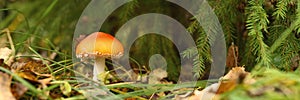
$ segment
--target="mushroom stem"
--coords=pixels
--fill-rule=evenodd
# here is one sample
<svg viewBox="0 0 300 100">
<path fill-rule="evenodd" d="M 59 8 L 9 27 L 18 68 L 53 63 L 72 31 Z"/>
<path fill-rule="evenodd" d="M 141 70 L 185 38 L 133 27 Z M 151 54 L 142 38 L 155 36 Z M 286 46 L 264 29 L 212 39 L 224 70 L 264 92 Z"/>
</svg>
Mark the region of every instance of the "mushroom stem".
<svg viewBox="0 0 300 100">
<path fill-rule="evenodd" d="M 100 74 L 105 72 L 106 65 L 105 64 L 105 58 L 101 57 L 96 57 L 94 64 L 93 79 L 93 80 L 97 81 L 98 80 L 97 76 Z M 101 80 L 99 81 L 105 81 L 103 80 L 99 79 Z"/>
</svg>

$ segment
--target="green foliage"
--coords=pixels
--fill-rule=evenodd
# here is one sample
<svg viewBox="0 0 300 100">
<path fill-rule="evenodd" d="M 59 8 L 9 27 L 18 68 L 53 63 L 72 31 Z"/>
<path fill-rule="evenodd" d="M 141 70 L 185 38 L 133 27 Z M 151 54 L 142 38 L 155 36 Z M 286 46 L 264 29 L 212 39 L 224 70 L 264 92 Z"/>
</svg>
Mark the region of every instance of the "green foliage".
<svg viewBox="0 0 300 100">
<path fill-rule="evenodd" d="M 191 23 L 191 24 L 187 29 L 190 33 L 195 34 L 197 34 L 199 36 L 196 42 L 197 47 L 195 48 L 190 48 L 181 53 L 181 55 L 184 57 L 182 58 L 193 59 L 193 67 L 194 77 L 202 77 L 204 75 L 206 66 L 204 63 L 209 61 L 211 57 L 210 52 L 210 48 L 208 36 L 204 33 L 199 24 L 196 20 Z"/>
<path fill-rule="evenodd" d="M 271 41 L 274 42 L 271 48 L 270 47 L 270 52 L 271 52 L 280 59 L 280 63 L 279 64 L 275 64 L 276 67 L 285 70 L 291 70 L 292 60 L 295 59 L 296 56 L 299 55 L 299 48 L 300 44 L 299 43 L 299 39 L 294 36 L 298 33 L 295 31 L 293 31 L 298 29 L 297 27 L 299 24 L 299 3 L 297 8 L 295 5 L 295 1 L 291 0 L 286 7 L 288 10 L 286 16 L 283 17 L 287 18 L 289 19 L 277 19 L 270 25 L 274 25 L 271 27 L 270 26 L 270 31 L 274 34 L 271 34 L 270 38 L 271 39 L 267 41 Z M 291 13 L 291 12 L 295 12 L 296 13 Z"/>
<path fill-rule="evenodd" d="M 248 69 L 252 69 L 255 65 L 262 68 L 270 68 L 272 67 L 286 71 L 292 70 L 291 66 L 294 57 L 299 56 L 300 44 L 300 39 L 294 36 L 300 33 L 300 4 L 299 0 L 208 0 L 218 17 L 224 31 L 227 46 L 233 41 L 239 48 L 239 65 L 245 65 Z M 13 26 L 17 29 L 12 31 L 13 38 L 18 52 L 29 52 L 38 56 L 34 56 L 54 63 L 46 66 L 51 70 L 53 75 L 63 74 L 66 69 L 73 70 L 65 67 L 71 65 L 70 59 L 72 38 L 74 29 L 77 22 L 87 20 L 85 19 L 78 19 L 81 14 L 84 7 L 88 4 L 90 0 L 22 0 L 18 1 L 10 0 L 2 0 L 0 3 L 1 19 L 0 28 L 1 30 L 9 26 L 21 16 L 24 20 Z M 209 41 L 211 40 L 203 30 L 201 25 L 186 12 L 181 10 L 177 7 L 170 7 L 170 4 L 160 0 L 151 0 L 147 1 L 141 0 L 133 0 L 126 5 L 121 7 L 108 18 L 107 23 L 99 30 L 113 34 L 127 21 L 138 15 L 148 13 L 161 13 L 172 17 L 182 23 L 192 35 L 197 46 L 196 48 L 189 48 L 180 54 L 185 58 L 193 60 L 193 70 L 195 77 L 203 77 L 211 62 L 211 54 Z M 154 54 L 160 53 L 166 58 L 168 65 L 168 74 L 170 80 L 177 80 L 180 69 L 180 60 L 178 52 L 174 50 L 175 46 L 172 42 L 165 38 L 160 36 L 151 34 L 140 38 L 136 40 L 130 51 L 130 57 L 137 59 L 137 63 L 147 66 L 149 58 Z M 272 75 L 269 79 L 261 78 L 257 84 L 251 87 L 262 87 L 276 81 L 280 81 L 284 78 L 297 82 L 293 77 L 300 77 L 294 73 L 285 75 L 285 73 L 272 70 L 268 72 L 261 73 L 262 76 Z M 241 92 L 249 87 L 241 86 L 232 92 L 234 94 L 228 98 L 233 99 L 248 99 L 238 97 L 247 95 L 247 92 Z M 13 75 L 15 79 L 28 87 L 32 94 L 41 95 L 37 89 L 20 77 Z M 58 54 L 61 61 L 51 60 L 42 57 L 43 50 L 49 53 L 54 52 Z M 130 97 L 136 95 L 143 95 L 144 90 L 139 90 L 126 94 L 119 94 L 124 97 Z M 270 92 L 267 96 L 271 98 L 281 94 Z M 110 7 L 115 3 L 111 2 L 102 6 Z M 145 94 L 154 94 L 153 90 L 147 90 Z M 160 91 L 166 91 L 171 88 L 167 87 Z M 65 84 L 68 88 L 66 94 L 70 93 L 70 88 Z M 298 95 L 291 95 L 291 100 Z M 137 30 L 128 30 L 133 33 Z M 90 33 L 81 33 L 85 35 Z M 1 69 L 8 73 L 5 69 Z M 138 33 L 133 35 L 140 35 Z M 58 85 L 51 88 L 60 86 Z"/>
<path fill-rule="evenodd" d="M 250 45 L 248 46 L 253 47 L 249 50 L 255 54 L 253 55 L 257 55 L 256 61 L 260 61 L 262 62 L 264 66 L 268 67 L 272 66 L 269 64 L 271 63 L 270 54 L 268 50 L 269 46 L 263 41 L 264 37 L 262 31 L 267 32 L 267 26 L 269 22 L 267 13 L 265 11 L 262 6 L 262 5 L 264 2 L 264 0 L 252 0 L 250 1 L 249 2 L 249 6 L 246 11 L 247 15 L 247 25 L 246 25 L 249 32 L 248 34 L 250 39 L 249 42 Z"/>
<path fill-rule="evenodd" d="M 276 17 L 276 19 L 283 18 L 281 19 L 285 19 L 287 10 L 287 6 L 290 0 L 280 0 L 276 6 L 276 10 L 272 15 Z"/>
<path fill-rule="evenodd" d="M 287 71 L 292 69 L 291 67 L 292 63 L 291 61 L 299 54 L 300 40 L 294 35 L 300 34 L 299 7 L 299 1 L 293 0 L 250 0 L 246 1 L 234 0 L 227 0 L 222 2 L 218 1 L 209 1 L 217 16 L 218 16 L 224 31 L 225 36 L 227 45 L 234 41 L 239 48 L 239 65 L 245 65 L 248 70 L 252 69 L 255 66 L 268 68 L 273 67 Z M 199 57 L 194 57 L 195 49 L 189 49 L 182 53 L 184 57 L 191 58 L 195 60 L 194 66 L 196 74 L 196 76 L 203 75 L 205 71 L 204 69 L 208 66 L 209 60 L 205 60 L 202 58 L 210 59 L 209 45 L 205 45 L 209 40 L 205 39 L 203 31 L 200 31 L 202 26 L 199 25 L 196 21 L 192 21 L 187 29 L 193 36 L 196 36 L 198 48 Z M 201 43 L 197 41 L 201 39 Z M 198 33 L 199 35 L 193 35 Z"/>
<path fill-rule="evenodd" d="M 62 80 L 66 81 L 70 80 L 70 71 L 68 67 L 72 66 L 71 53 L 71 47 L 73 35 L 72 35 L 77 21 L 83 9 L 89 1 L 87 0 L 82 0 L 80 3 L 76 0 L 10 0 L 1 0 L 0 3 L 0 30 L 7 28 L 9 28 L 11 32 L 12 38 L 17 52 L 16 59 L 23 58 L 37 58 L 41 60 L 45 65 L 51 74 L 55 79 L 51 81 L 58 80 Z M 44 88 L 38 87 L 36 83 L 33 83 L 19 76 L 15 73 L 0 67 L 0 70 L 10 74 L 13 76 L 15 82 L 19 82 L 23 85 L 29 89 L 21 99 L 37 99 L 40 97 L 47 99 L 51 99 L 50 95 L 45 93 L 50 91 L 53 92 L 53 91 L 57 94 L 63 94 L 61 91 L 57 91 L 59 85 L 55 84 L 50 85 Z M 75 82 L 72 82 L 72 87 L 65 87 L 69 93 L 71 88 L 74 89 Z M 0 37 L 2 41 L 6 36 L 1 34 Z M 52 54 L 57 55 L 53 58 L 47 58 Z M 72 96 L 74 95 L 73 90 L 71 94 L 67 96 Z M 79 97 L 74 96 L 74 99 L 79 98 Z M 47 63 L 51 62 L 51 64 Z"/>
<path fill-rule="evenodd" d="M 233 43 L 236 38 L 239 38 L 239 33 L 237 32 L 241 31 L 239 27 L 238 29 L 236 24 L 242 24 L 240 23 L 244 18 L 243 13 L 239 10 L 241 9 L 236 7 L 240 6 L 244 6 L 243 3 L 245 1 L 241 0 L 235 0 L 217 1 L 210 0 L 208 1 L 212 7 L 212 8 L 216 9 L 214 11 L 217 16 L 218 17 L 220 22 L 222 25 L 223 30 L 225 34 L 224 33 L 226 40 L 226 44 L 230 44 L 232 41 Z M 232 5 L 236 5 L 237 6 L 232 6 Z"/>
<path fill-rule="evenodd" d="M 300 85 L 299 74 L 295 72 L 288 73 L 280 71 L 276 69 L 269 69 L 267 70 L 258 72 L 255 76 L 256 82 L 252 84 L 242 84 L 238 85 L 235 89 L 224 94 L 222 94 L 222 98 L 226 100 L 228 99 L 231 100 L 260 100 L 264 99 L 277 100 L 298 100 L 299 98 Z"/>
<path fill-rule="evenodd" d="M 1 13 L 6 12 L 8 13 L 2 16 L 6 16 L 3 19 L 3 23 L 1 19 L 0 28 L 2 29 L 7 27 L 12 24 L 13 21 L 17 19 L 18 15 L 25 19 L 20 21 L 13 27 L 16 27 L 16 30 L 12 30 L 14 41 L 17 51 L 21 51 L 24 52 L 29 50 L 23 46 L 31 45 L 48 48 L 49 49 L 58 49 L 70 54 L 71 50 L 71 46 L 73 35 L 72 36 L 77 21 L 84 8 L 89 1 L 90 0 L 84 0 L 80 2 L 76 0 L 63 1 L 59 0 L 46 0 L 42 1 L 38 0 L 29 0 L 15 1 L 11 1 L 5 0 L 6 8 L 1 9 Z"/>
<path fill-rule="evenodd" d="M 223 1 L 215 0 L 217 1 L 209 0 L 209 4 L 211 5 L 221 24 L 224 31 L 227 46 L 233 42 L 237 42 L 238 45 L 241 51 L 245 51 L 245 45 L 246 41 L 244 38 L 243 34 L 245 29 L 244 22 L 246 18 L 244 12 L 245 1 L 241 0 L 229 0 Z M 210 65 L 212 59 L 211 58 L 210 48 L 209 41 L 213 41 L 207 37 L 207 33 L 204 32 L 202 28 L 204 27 L 199 24 L 200 23 L 192 19 L 195 21 L 192 21 L 187 29 L 194 37 L 197 45 L 197 51 L 199 55 L 199 57 L 192 56 L 192 57 L 185 55 L 196 53 L 196 50 L 192 48 L 187 50 L 187 51 L 182 53 L 183 56 L 194 60 L 193 68 L 194 68 L 195 75 L 196 77 L 200 77 L 204 75 Z M 252 57 L 251 52 L 249 57 Z M 249 64 L 250 62 L 249 61 L 247 60 Z M 241 52 L 239 53 L 243 53 L 245 52 Z M 231 5 L 236 5 L 234 6 Z"/>
</svg>

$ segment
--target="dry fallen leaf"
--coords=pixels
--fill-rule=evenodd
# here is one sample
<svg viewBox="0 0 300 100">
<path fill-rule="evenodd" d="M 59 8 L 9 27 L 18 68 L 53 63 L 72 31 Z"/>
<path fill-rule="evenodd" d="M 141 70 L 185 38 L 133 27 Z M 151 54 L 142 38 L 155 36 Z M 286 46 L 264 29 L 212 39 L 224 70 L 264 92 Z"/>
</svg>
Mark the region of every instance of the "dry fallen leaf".
<svg viewBox="0 0 300 100">
<path fill-rule="evenodd" d="M 12 95 L 10 86 L 11 84 L 11 78 L 8 74 L 0 72 L 0 92 L 1 90 L 0 96 L 1 100 L 16 100 L 14 96 Z"/>
<path fill-rule="evenodd" d="M 151 72 L 149 75 L 148 83 L 151 84 L 157 84 L 161 83 L 160 80 L 166 77 L 167 77 L 167 72 L 161 68 L 156 68 L 158 69 L 155 69 L 152 71 Z"/>
<path fill-rule="evenodd" d="M 209 92 L 200 91 L 196 90 L 195 92 L 194 90 L 194 95 L 188 98 L 188 100 L 219 100 L 220 98 L 218 94 L 216 94 Z"/>
<path fill-rule="evenodd" d="M 135 98 L 127 98 L 124 100 L 138 100 Z"/>
<path fill-rule="evenodd" d="M 37 76 L 33 73 L 29 71 L 24 71 L 22 72 L 17 72 L 17 75 L 25 79 L 35 82 L 37 82 Z"/>
<path fill-rule="evenodd" d="M 228 49 L 226 61 L 226 66 L 230 68 L 235 67 L 237 67 L 238 60 L 237 62 L 238 58 L 238 47 L 232 43 L 230 47 Z"/>
<path fill-rule="evenodd" d="M 23 96 L 23 94 L 29 89 L 20 83 L 14 83 L 13 85 L 12 83 L 12 88 L 11 89 L 12 93 L 16 99 L 18 99 Z"/>
<path fill-rule="evenodd" d="M 177 95 L 175 96 L 175 100 L 218 100 L 220 99 L 219 94 L 216 94 L 209 91 L 211 89 L 214 87 L 209 87 L 210 89 L 206 88 L 208 89 L 200 91 L 199 90 L 195 90 L 193 93 L 193 95 L 189 96 L 181 96 Z"/>
<path fill-rule="evenodd" d="M 250 73 L 245 71 L 246 70 L 242 67 L 234 67 L 223 77 L 219 79 L 221 80 L 217 83 L 212 84 L 208 86 L 202 90 L 200 91 L 196 90 L 194 91 L 194 95 L 187 97 L 181 97 L 180 99 L 176 98 L 179 100 L 219 100 L 220 98 L 220 96 L 219 95 L 225 92 L 227 92 L 235 88 L 236 86 L 237 85 L 241 83 L 247 84 L 251 84 L 255 82 L 255 80 L 250 77 Z"/>
<path fill-rule="evenodd" d="M 28 80 L 33 81 L 31 82 L 41 83 L 42 87 L 45 87 L 47 83 L 48 85 L 52 79 L 53 79 L 46 66 L 40 62 L 32 59 L 20 58 L 22 59 L 18 59 L 18 61 L 13 63 L 12 68 L 16 70 L 15 72 L 21 77 Z"/>
<path fill-rule="evenodd" d="M 49 74 L 50 72 L 43 62 L 41 61 L 36 60 L 29 58 L 21 58 L 19 59 L 15 62 L 12 64 L 12 68 L 15 69 L 17 70 L 15 71 L 24 71 L 37 72 L 41 74 Z"/>
<path fill-rule="evenodd" d="M 299 66 L 300 59 L 299 55 L 297 55 L 291 59 L 291 70 L 296 70 Z"/>
<path fill-rule="evenodd" d="M 52 75 L 50 73 L 47 67 L 40 61 L 35 60 L 30 58 L 21 58 L 12 64 L 12 68 L 17 75 L 25 79 L 30 81 L 31 83 L 36 84 L 38 89 L 43 89 L 47 88 L 47 85 L 54 79 Z M 44 91 L 45 95 L 49 95 L 50 91 Z M 45 96 L 39 96 L 40 99 L 46 99 Z"/>
<path fill-rule="evenodd" d="M 12 50 L 7 47 L 2 47 L 4 48 L 0 48 L 0 59 L 2 59 L 7 60 L 12 52 Z"/>
<path fill-rule="evenodd" d="M 0 59 L 4 59 L 4 63 L 8 65 L 10 65 L 13 61 L 14 60 L 10 57 L 13 51 L 10 49 L 6 47 L 2 48 L 0 48 Z"/>
<path fill-rule="evenodd" d="M 9 70 L 11 70 L 11 67 L 5 64 L 3 59 L 0 59 L 0 63 L 1 67 L 5 68 Z M 1 71 L 0 70 L 0 72 L 1 72 Z"/>
<path fill-rule="evenodd" d="M 251 74 L 250 73 L 245 71 L 246 70 L 242 67 L 236 67 L 232 68 L 222 79 L 221 77 L 220 85 L 217 92 L 216 93 L 218 94 L 226 92 L 231 90 L 235 88 L 237 84 L 242 83 L 247 75 Z"/>
</svg>

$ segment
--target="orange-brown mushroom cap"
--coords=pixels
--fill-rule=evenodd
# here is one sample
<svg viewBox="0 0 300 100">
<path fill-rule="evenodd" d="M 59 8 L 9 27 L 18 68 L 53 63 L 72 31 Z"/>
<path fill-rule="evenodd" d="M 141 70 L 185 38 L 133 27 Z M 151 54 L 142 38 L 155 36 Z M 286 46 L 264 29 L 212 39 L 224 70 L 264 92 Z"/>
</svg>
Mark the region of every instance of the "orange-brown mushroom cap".
<svg viewBox="0 0 300 100">
<path fill-rule="evenodd" d="M 77 46 L 76 49 L 76 55 L 78 58 L 89 57 L 106 57 L 104 58 L 110 57 L 117 58 L 123 55 L 124 49 L 122 45 L 119 40 L 115 39 L 114 37 L 109 34 L 101 32 L 94 32 L 81 41 L 80 42 Z"/>
</svg>

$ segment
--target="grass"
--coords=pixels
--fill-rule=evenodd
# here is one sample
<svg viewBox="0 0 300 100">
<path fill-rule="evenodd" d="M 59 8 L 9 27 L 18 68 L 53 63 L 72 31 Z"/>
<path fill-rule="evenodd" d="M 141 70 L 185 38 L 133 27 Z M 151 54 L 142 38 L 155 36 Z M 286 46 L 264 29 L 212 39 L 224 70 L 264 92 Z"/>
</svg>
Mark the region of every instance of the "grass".
<svg viewBox="0 0 300 100">
<path fill-rule="evenodd" d="M 16 59 L 25 58 L 37 58 L 45 65 L 51 76 L 55 77 L 49 84 L 46 88 L 42 88 L 38 87 L 38 84 L 29 81 L 9 70 L 2 67 L 0 67 L 0 70 L 12 75 L 16 82 L 19 82 L 29 89 L 26 93 L 23 99 L 34 98 L 40 98 L 40 96 L 46 96 L 47 99 L 56 99 L 60 98 L 69 99 L 83 99 L 84 95 L 79 92 L 83 91 L 80 89 L 86 89 L 79 85 L 92 83 L 101 84 L 98 82 L 96 82 L 82 74 L 73 69 L 74 65 L 78 64 L 80 62 L 72 62 L 70 56 L 57 50 L 36 46 L 24 46 L 28 48 L 32 55 L 19 55 L 15 56 Z M 181 88 L 205 87 L 207 81 L 198 81 L 200 82 L 193 83 L 171 84 L 153 84 L 129 83 L 123 83 L 109 84 L 105 87 L 116 93 L 118 97 L 123 98 L 132 98 L 130 97 L 142 99 L 142 96 L 149 96 L 161 92 L 172 91 L 177 90 Z M 72 91 L 78 92 L 78 94 L 70 96 L 63 96 L 63 92 L 60 88 L 61 88 L 61 84 L 66 84 L 66 83 L 70 84 Z M 58 58 L 65 58 L 57 61 L 54 59 L 50 59 L 41 55 L 37 50 L 44 50 L 44 51 L 58 54 Z M 48 94 L 45 94 L 50 91 L 56 93 L 62 97 L 52 97 Z M 134 91 L 128 92 L 123 92 L 117 89 L 120 88 L 128 88 Z M 163 99 L 177 94 L 170 94 L 160 99 Z M 78 76 L 84 79 L 75 80 L 79 77 L 76 77 L 74 75 L 75 72 Z M 70 76 L 64 76 L 64 73 L 71 73 Z M 51 42 L 46 40 L 47 44 L 52 44 Z M 94 86 L 89 88 L 95 88 Z M 106 99 L 112 99 L 111 97 Z M 135 61 L 138 66 L 139 64 Z M 31 67 L 36 67 L 35 65 Z M 88 88 L 90 87 L 85 87 Z M 191 91 L 193 90 L 188 90 Z"/>
<path fill-rule="evenodd" d="M 31 82 L 28 80 L 24 79 L 24 77 L 20 76 L 16 73 L 10 71 L 10 70 L 0 67 L 0 70 L 12 75 L 15 81 L 19 82 L 29 89 L 26 93 L 23 99 L 29 99 L 25 97 L 34 98 L 40 98 L 40 96 L 46 96 L 47 99 L 56 99 L 60 98 L 69 99 L 83 99 L 84 95 L 80 93 L 82 90 L 80 89 L 90 88 L 88 87 L 82 87 L 79 85 L 92 83 L 99 84 L 101 83 L 96 82 L 77 71 L 73 68 L 76 63 L 77 62 L 73 63 L 71 59 L 67 55 L 56 50 L 47 49 L 42 47 L 37 47 L 33 48 L 27 45 L 28 49 L 35 55 L 28 56 L 24 55 L 16 56 L 16 59 L 25 58 L 38 58 L 46 67 L 50 75 L 54 77 L 59 77 L 53 79 L 46 88 L 40 88 L 38 83 Z M 128 82 L 111 84 L 106 85 L 106 88 L 116 93 L 118 97 L 123 98 L 138 98 L 142 99 L 141 95 L 142 96 L 148 96 L 156 93 L 177 90 L 183 88 L 205 87 L 207 81 L 198 81 L 200 82 L 193 83 L 171 84 L 145 84 Z M 39 54 L 37 50 L 41 50 L 39 49 L 56 53 L 60 56 L 65 56 L 66 59 L 58 61 L 53 60 L 43 56 Z M 79 92 L 78 94 L 71 96 L 67 97 L 63 96 L 63 92 L 60 88 L 62 83 L 64 84 L 67 83 L 71 85 L 71 90 L 75 92 Z M 45 93 L 51 91 L 63 97 L 54 97 Z M 134 90 L 130 92 L 123 92 L 117 89 L 120 88 L 126 88 Z M 75 80 L 79 77 L 76 77 L 74 75 L 75 72 L 78 76 L 84 79 Z M 64 73 L 73 73 L 69 76 L 64 76 Z M 174 94 L 170 94 L 163 98 L 165 98 L 176 95 Z M 111 98 L 105 98 L 108 99 L 113 99 Z M 31 67 L 36 67 L 35 65 Z M 102 86 L 98 88 L 103 88 Z M 51 64 L 46 63 L 50 62 Z M 89 87 L 94 88 L 96 87 Z M 188 90 L 191 91 L 193 90 Z"/>
</svg>

